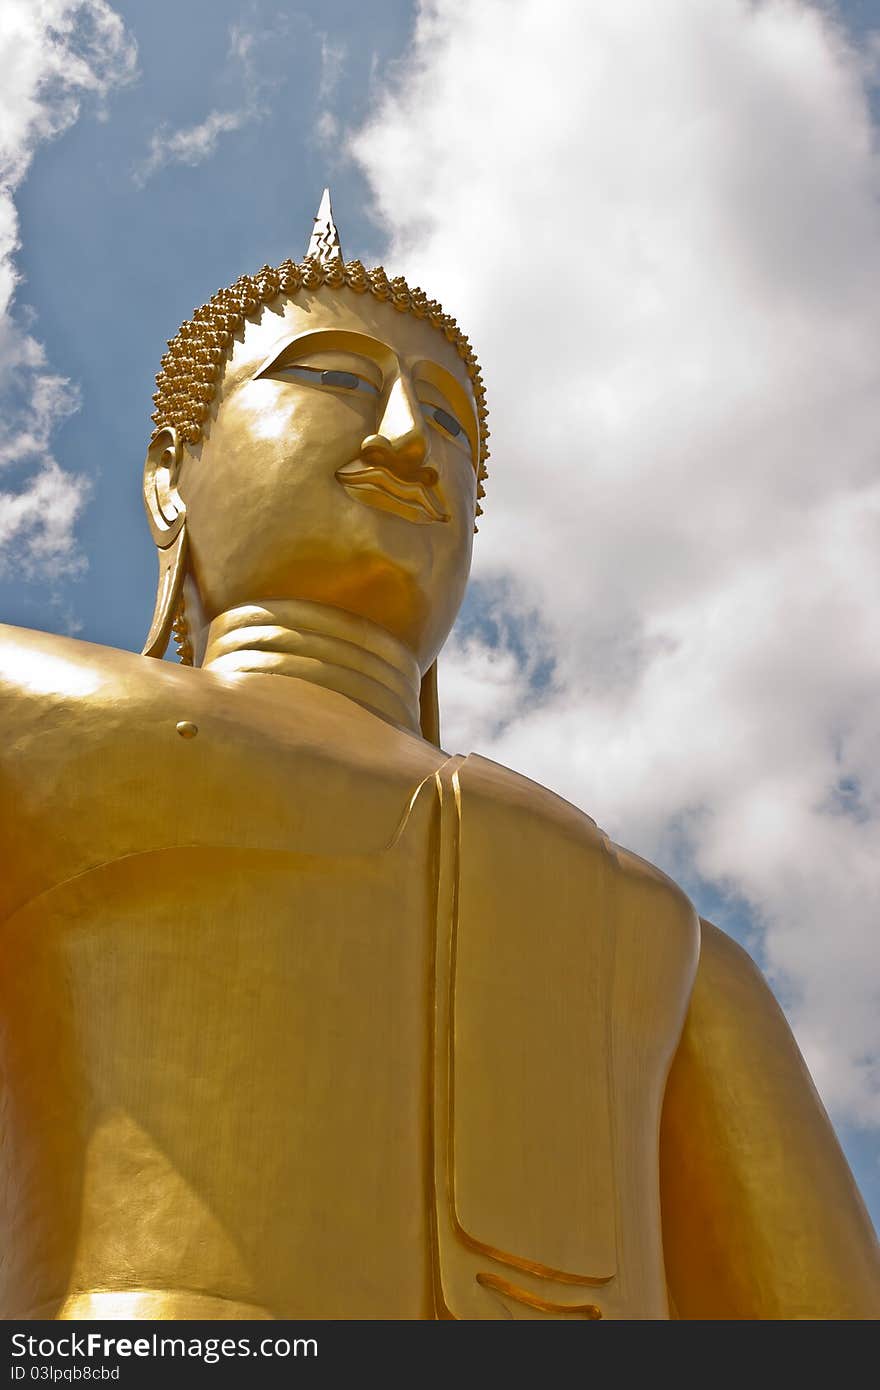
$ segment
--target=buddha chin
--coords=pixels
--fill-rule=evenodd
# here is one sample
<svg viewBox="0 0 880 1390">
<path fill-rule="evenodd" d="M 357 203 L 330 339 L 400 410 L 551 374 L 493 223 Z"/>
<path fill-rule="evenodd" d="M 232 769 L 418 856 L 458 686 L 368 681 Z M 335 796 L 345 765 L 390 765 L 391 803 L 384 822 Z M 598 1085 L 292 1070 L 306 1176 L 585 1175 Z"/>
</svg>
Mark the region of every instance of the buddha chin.
<svg viewBox="0 0 880 1390">
<path fill-rule="evenodd" d="M 858 1193 L 782 1014 L 754 965 L 659 871 L 611 842 L 580 809 L 482 757 L 441 750 L 435 662 L 463 598 L 488 457 L 483 381 L 471 347 L 454 322 L 419 291 L 342 258 L 327 198 L 305 260 L 244 278 L 212 299 L 172 340 L 158 379 L 156 429 L 147 449 L 143 494 L 160 567 L 155 609 L 143 656 L 37 632 L 2 628 L 0 682 L 4 854 L 0 1048 L 6 1121 L 2 1160 L 0 1311 L 7 1318 L 448 1319 L 873 1317 L 880 1302 L 876 1243 Z M 160 661 L 173 632 L 182 664 Z"/>
</svg>

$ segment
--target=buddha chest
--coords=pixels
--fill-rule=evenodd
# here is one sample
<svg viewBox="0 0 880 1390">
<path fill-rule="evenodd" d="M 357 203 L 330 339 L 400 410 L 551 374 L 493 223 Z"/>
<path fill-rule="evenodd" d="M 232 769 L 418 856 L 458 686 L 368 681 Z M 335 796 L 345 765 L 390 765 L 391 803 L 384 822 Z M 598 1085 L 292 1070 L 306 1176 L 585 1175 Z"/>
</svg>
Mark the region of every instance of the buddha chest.
<svg viewBox="0 0 880 1390">
<path fill-rule="evenodd" d="M 432 886 L 430 873 L 432 800 L 430 783 L 393 846 L 375 854 L 340 856 L 208 847 L 171 848 L 118 859 L 60 884 L 18 911 L 0 931 L 4 960 L 2 1051 L 9 1126 L 4 1151 L 10 1286 L 6 1296 L 22 1314 L 60 1302 L 68 1316 L 88 1316 L 90 1291 L 170 1290 L 171 1316 L 182 1294 L 210 1297 L 280 1317 L 430 1317 L 428 1093 Z"/>
<path fill-rule="evenodd" d="M 53 644 L 31 671 L 48 687 L 0 703 L 4 860 L 11 868 L 2 886 L 0 1020 L 6 1304 L 13 1316 L 381 1317 L 666 1316 L 656 1159 L 665 1075 L 679 1037 L 696 961 L 695 917 L 686 899 L 656 871 L 613 847 L 584 815 L 530 782 L 481 759 L 451 759 L 332 693 L 271 676 L 225 681 L 111 652 L 66 672 Z"/>
<path fill-rule="evenodd" d="M 430 1317 L 428 1093 L 434 878 L 431 862 L 437 791 L 430 773 L 443 756 L 331 692 L 271 677 L 227 682 L 109 651 L 94 664 L 67 667 L 64 652 L 84 644 L 55 642 L 21 667 L 46 686 L 3 708 L 9 729 L 0 775 L 6 877 L 0 939 L 0 1090 L 3 1096 L 4 1310 L 89 1317 L 89 1291 L 129 1292 L 150 1310 L 161 1290 L 166 1315 L 218 1316 L 217 1308 L 260 1310 L 269 1316 Z"/>
</svg>

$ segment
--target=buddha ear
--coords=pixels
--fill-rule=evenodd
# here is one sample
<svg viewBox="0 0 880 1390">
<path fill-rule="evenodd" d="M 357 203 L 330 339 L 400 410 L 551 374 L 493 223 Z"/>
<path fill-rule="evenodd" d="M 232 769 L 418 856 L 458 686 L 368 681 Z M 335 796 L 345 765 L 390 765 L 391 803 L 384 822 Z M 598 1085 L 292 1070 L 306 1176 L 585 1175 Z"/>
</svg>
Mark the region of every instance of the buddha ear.
<svg viewBox="0 0 880 1390">
<path fill-rule="evenodd" d="M 148 448 L 144 471 L 144 501 L 151 532 L 157 547 L 159 572 L 154 614 L 142 655 L 160 658 L 164 655 L 181 602 L 187 555 L 186 508 L 176 489 L 183 450 L 177 430 L 172 427 L 163 427 L 152 439 Z"/>
<path fill-rule="evenodd" d="M 182 452 L 182 446 L 176 427 L 164 427 L 158 431 L 149 444 L 145 461 L 143 490 L 145 509 L 154 541 L 160 549 L 172 544 L 184 525 L 186 509 L 177 489 Z"/>
</svg>

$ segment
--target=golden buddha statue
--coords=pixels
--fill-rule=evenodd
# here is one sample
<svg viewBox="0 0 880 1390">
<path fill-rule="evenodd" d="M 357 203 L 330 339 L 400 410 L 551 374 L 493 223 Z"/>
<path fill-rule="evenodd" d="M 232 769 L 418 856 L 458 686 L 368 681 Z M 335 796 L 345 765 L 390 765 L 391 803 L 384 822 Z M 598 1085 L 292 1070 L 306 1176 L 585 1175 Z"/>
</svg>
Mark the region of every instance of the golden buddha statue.
<svg viewBox="0 0 880 1390">
<path fill-rule="evenodd" d="M 658 870 L 610 842 L 584 813 L 524 778 L 478 756 L 449 756 L 439 745 L 434 663 L 464 595 L 487 458 L 486 410 L 479 366 L 455 321 L 405 281 L 344 261 L 326 195 L 305 260 L 242 279 L 193 314 L 162 359 L 144 489 L 160 570 L 155 616 L 144 656 L 7 627 L 0 643 L 4 872 L 2 888 L 2 1314 L 8 1318 L 852 1318 L 876 1315 L 880 1301 L 876 1242 L 853 1180 L 782 1014 L 748 955 L 696 914 L 685 894 Z M 173 627 L 184 665 L 160 662 Z"/>
</svg>

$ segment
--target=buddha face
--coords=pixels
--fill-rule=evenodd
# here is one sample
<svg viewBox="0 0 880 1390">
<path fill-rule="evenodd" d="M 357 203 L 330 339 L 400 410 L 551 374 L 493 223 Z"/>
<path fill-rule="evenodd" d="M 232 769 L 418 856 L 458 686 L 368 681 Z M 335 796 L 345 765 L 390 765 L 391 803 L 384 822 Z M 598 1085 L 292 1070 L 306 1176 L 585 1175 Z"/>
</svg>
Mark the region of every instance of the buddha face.
<svg viewBox="0 0 880 1390">
<path fill-rule="evenodd" d="M 186 510 L 191 570 L 205 622 L 242 603 L 298 598 L 326 603 L 373 620 L 404 642 L 426 670 L 450 630 L 463 596 L 470 565 L 476 495 L 477 419 L 468 375 L 455 349 L 435 327 L 374 298 L 346 288 L 303 294 L 264 309 L 259 322 L 248 322 L 242 339 L 237 340 L 198 447 L 184 449 L 177 486 Z"/>
</svg>

